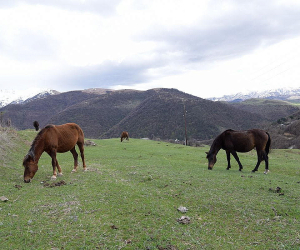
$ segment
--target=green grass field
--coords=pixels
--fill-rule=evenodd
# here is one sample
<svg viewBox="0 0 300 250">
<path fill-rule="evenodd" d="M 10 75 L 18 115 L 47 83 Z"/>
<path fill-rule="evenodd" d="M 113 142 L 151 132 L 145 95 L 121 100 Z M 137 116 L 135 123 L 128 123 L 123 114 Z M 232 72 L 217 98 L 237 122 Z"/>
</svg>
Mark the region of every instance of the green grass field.
<svg viewBox="0 0 300 250">
<path fill-rule="evenodd" d="M 0 195 L 9 198 L 6 202 L 0 202 L 0 249 L 171 249 L 300 249 L 300 150 L 273 150 L 270 154 L 270 174 L 264 175 L 264 162 L 257 173 L 250 173 L 256 162 L 256 151 L 239 155 L 245 170 L 239 173 L 237 163 L 232 159 L 232 169 L 227 172 L 225 152 L 221 151 L 213 171 L 207 170 L 207 162 L 205 154 L 209 147 L 188 147 L 156 141 L 133 139 L 120 143 L 119 139 L 93 140 L 98 146 L 85 147 L 85 154 L 88 171 L 83 173 L 81 164 L 78 172 L 72 174 L 73 160 L 71 153 L 59 154 L 58 159 L 64 174 L 55 181 L 49 181 L 52 174 L 51 159 L 44 153 L 39 163 L 39 169 L 31 183 L 27 184 L 23 183 L 23 173 L 22 160 L 29 149 L 36 132 L 29 130 L 14 133 L 7 156 L 0 161 L 1 180 Z M 182 224 L 177 221 L 181 216 L 189 216 L 190 224 Z M 184 214 L 176 210 L 181 205 L 189 210 Z M 277 187 L 281 188 L 280 193 L 275 192 Z"/>
</svg>

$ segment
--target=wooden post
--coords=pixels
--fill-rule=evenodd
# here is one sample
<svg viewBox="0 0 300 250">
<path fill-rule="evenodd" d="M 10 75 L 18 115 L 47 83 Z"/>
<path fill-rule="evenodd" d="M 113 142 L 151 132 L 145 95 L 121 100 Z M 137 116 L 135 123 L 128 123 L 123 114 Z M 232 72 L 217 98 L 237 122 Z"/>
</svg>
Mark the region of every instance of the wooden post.
<svg viewBox="0 0 300 250">
<path fill-rule="evenodd" d="M 184 115 L 185 127 L 185 144 L 187 147 L 187 128 L 186 115 L 186 111 L 185 104 L 183 104 L 184 108 L 184 113 L 183 117 Z"/>
</svg>

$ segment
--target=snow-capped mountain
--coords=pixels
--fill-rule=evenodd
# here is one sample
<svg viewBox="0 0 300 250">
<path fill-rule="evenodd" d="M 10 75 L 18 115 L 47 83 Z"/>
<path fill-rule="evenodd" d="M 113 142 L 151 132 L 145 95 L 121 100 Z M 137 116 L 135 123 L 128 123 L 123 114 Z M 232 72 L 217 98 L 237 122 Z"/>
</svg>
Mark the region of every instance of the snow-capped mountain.
<svg viewBox="0 0 300 250">
<path fill-rule="evenodd" d="M 232 95 L 225 95 L 221 97 L 216 97 L 208 98 L 209 100 L 216 101 L 236 102 L 240 102 L 248 99 L 257 98 L 267 99 L 284 100 L 290 101 L 293 100 L 300 100 L 300 88 L 279 88 L 281 89 L 277 89 L 262 91 L 254 91 L 247 93 L 239 93 Z"/>
<path fill-rule="evenodd" d="M 19 91 L 6 89 L 4 90 L 0 90 L 0 108 L 5 106 L 9 104 L 19 104 L 28 102 L 35 99 L 43 98 L 49 95 L 54 95 L 59 93 L 58 91 L 52 90 L 31 89 Z"/>
</svg>

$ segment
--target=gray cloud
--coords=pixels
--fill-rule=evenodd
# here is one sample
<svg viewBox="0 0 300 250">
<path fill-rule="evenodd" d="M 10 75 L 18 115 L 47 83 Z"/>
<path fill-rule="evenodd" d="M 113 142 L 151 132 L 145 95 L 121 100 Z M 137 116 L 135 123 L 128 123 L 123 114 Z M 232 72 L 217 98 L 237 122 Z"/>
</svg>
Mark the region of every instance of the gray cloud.
<svg viewBox="0 0 300 250">
<path fill-rule="evenodd" d="M 174 68 L 172 67 L 167 67 L 171 61 L 176 61 L 173 56 L 171 56 L 159 50 L 153 55 L 151 55 L 151 59 L 145 60 L 146 55 L 134 58 L 130 58 L 119 63 L 112 61 L 106 61 L 99 65 L 80 67 L 73 67 L 56 76 L 53 81 L 58 83 L 63 83 L 65 89 L 69 89 L 70 87 L 78 89 L 82 89 L 86 87 L 91 88 L 101 87 L 102 88 L 110 88 L 117 85 L 123 85 L 130 86 L 141 83 L 147 83 L 151 81 L 167 75 L 174 75 L 182 73 L 182 69 L 179 67 Z M 183 62 L 179 59 L 175 62 L 179 65 Z M 153 74 L 149 73 L 149 69 L 157 73 Z"/>
<path fill-rule="evenodd" d="M 113 85 L 131 85 L 142 82 L 147 82 L 156 78 L 147 74 L 147 69 L 158 69 L 171 64 L 179 66 L 176 68 L 164 74 L 178 74 L 182 71 L 180 65 L 192 65 L 201 62 L 234 58 L 248 53 L 256 49 L 261 46 L 266 46 L 298 35 L 300 28 L 300 20 L 298 17 L 300 10 L 289 6 L 283 8 L 282 6 L 274 6 L 268 2 L 262 5 L 253 5 L 249 6 L 249 13 L 237 13 L 226 16 L 219 20 L 214 19 L 208 20 L 206 24 L 199 23 L 184 29 L 178 29 L 175 27 L 171 30 L 164 27 L 152 27 L 135 36 L 136 41 L 148 41 L 159 42 L 167 44 L 153 52 L 156 54 L 155 60 L 151 60 L 146 63 L 142 59 L 136 58 L 137 63 L 124 62 L 119 64 L 108 62 L 96 67 L 84 68 L 71 73 L 72 76 L 65 75 L 65 81 L 80 87 L 84 85 L 91 87 L 104 87 L 108 88 Z M 237 9 L 244 7 L 240 2 L 237 2 Z M 178 56 L 174 56 L 173 53 L 178 53 Z"/>
<path fill-rule="evenodd" d="M 79 67 L 67 66 L 59 71 L 47 72 L 38 72 L 50 78 L 46 81 L 53 83 L 53 88 L 61 90 L 78 89 L 98 87 L 109 88 L 115 85 L 132 85 L 140 83 L 146 83 L 164 76 L 180 74 L 186 68 L 190 69 L 209 62 L 235 58 L 248 54 L 260 47 L 268 46 L 299 35 L 300 23 L 299 15 L 300 11 L 300 5 L 285 4 L 281 5 L 273 1 L 246 1 L 234 0 L 228 1 L 214 0 L 209 2 L 208 14 L 194 23 L 180 26 L 160 24 L 159 20 L 153 20 L 152 24 L 148 23 L 142 31 L 132 34 L 129 26 L 130 38 L 137 42 L 151 42 L 156 45 L 153 50 L 139 54 L 133 54 L 131 58 L 126 58 L 117 62 L 108 60 L 98 65 Z M 60 38 L 41 33 L 37 31 L 23 28 L 14 38 L 15 44 L 6 43 L 0 36 L 0 53 L 19 61 L 31 61 L 48 58 L 53 60 L 58 58 Z M 83 12 L 90 12 L 103 17 L 99 22 L 107 17 L 118 17 L 116 9 L 121 0 L 90 0 L 86 2 L 70 0 L 63 1 L 57 0 L 50 1 L 46 0 L 14 0 L 10 1 L 0 1 L 0 6 L 4 8 L 12 8 L 18 4 L 41 5 L 54 7 L 59 9 Z M 148 7 L 137 1 L 138 5 L 134 5 L 135 10 L 144 10 Z M 220 5 L 228 2 L 231 6 L 228 11 L 223 11 Z M 116 18 L 114 24 L 125 20 L 121 18 Z M 122 45 L 122 34 L 119 38 Z M 148 73 L 155 70 L 155 74 Z M 62 65 L 69 64 L 63 61 Z M 100 32 L 95 29 L 95 33 Z"/>
<path fill-rule="evenodd" d="M 149 67 L 151 67 L 151 64 L 139 63 L 141 64 L 134 64 L 129 62 L 117 63 L 119 64 L 109 61 L 107 61 L 100 65 L 85 67 L 76 68 L 72 68 L 68 70 L 62 74 L 58 75 L 54 81 L 58 83 L 60 82 L 64 84 L 63 88 L 69 89 L 70 87 L 78 89 L 84 89 L 87 85 L 89 89 L 98 87 L 105 88 L 109 88 L 114 85 L 130 85 L 146 81 L 149 81 L 152 77 L 146 75 L 146 72 Z M 59 86 L 60 88 L 63 86 Z"/>
<path fill-rule="evenodd" d="M 197 23 L 192 26 L 181 29 L 174 28 L 156 27 L 144 32 L 137 39 L 153 41 L 160 41 L 166 43 L 167 51 L 181 52 L 182 56 L 181 60 L 192 63 L 210 60 L 216 60 L 232 58 L 249 53 L 260 46 L 273 44 L 289 38 L 295 37 L 299 35 L 300 25 L 299 12 L 300 14 L 300 6 L 276 6 L 271 2 L 267 1 L 263 3 L 254 1 L 254 4 L 248 5 L 246 10 L 244 2 L 236 1 L 236 11 L 220 18 L 216 17 Z"/>
</svg>

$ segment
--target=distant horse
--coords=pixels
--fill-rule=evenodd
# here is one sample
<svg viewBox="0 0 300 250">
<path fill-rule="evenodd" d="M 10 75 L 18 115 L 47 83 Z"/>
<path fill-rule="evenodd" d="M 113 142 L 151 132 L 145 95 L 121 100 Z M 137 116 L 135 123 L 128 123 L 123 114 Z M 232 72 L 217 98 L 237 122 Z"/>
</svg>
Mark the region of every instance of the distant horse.
<svg viewBox="0 0 300 250">
<path fill-rule="evenodd" d="M 38 121 L 34 121 L 33 124 L 33 125 L 35 128 L 37 132 L 39 129 L 39 125 Z"/>
<path fill-rule="evenodd" d="M 253 172 L 257 171 L 261 161 L 265 160 L 265 174 L 269 173 L 268 162 L 268 156 L 271 142 L 270 135 L 266 132 L 262 130 L 256 129 L 251 129 L 253 130 L 241 131 L 227 130 L 222 133 L 216 137 L 212 144 L 209 152 L 207 152 L 208 165 L 208 169 L 211 170 L 216 162 L 217 161 L 216 156 L 220 149 L 226 150 L 228 165 L 227 170 L 231 169 L 230 160 L 230 154 L 232 154 L 238 163 L 240 172 L 243 168 L 242 165 L 236 152 L 248 152 L 255 148 L 256 148 L 258 160 L 256 166 L 252 171 Z"/>
<path fill-rule="evenodd" d="M 129 136 L 128 132 L 124 131 L 123 131 L 121 135 L 121 141 L 122 143 L 123 139 L 129 140 Z"/>
<path fill-rule="evenodd" d="M 62 171 L 60 167 L 56 158 L 56 153 L 63 153 L 69 151 L 72 153 L 74 160 L 74 169 L 71 171 L 76 173 L 78 164 L 78 155 L 75 149 L 75 145 L 77 144 L 80 151 L 83 164 L 83 169 L 86 170 L 86 167 L 84 157 L 84 135 L 82 130 L 77 124 L 73 123 L 68 123 L 61 125 L 49 125 L 42 129 L 37 135 L 34 140 L 28 153 L 25 157 L 23 163 L 24 169 L 24 182 L 29 183 L 34 176 L 38 169 L 38 162 L 43 152 L 47 152 L 52 159 L 53 175 L 50 179 L 55 180 L 57 175 L 56 168 L 58 169 L 58 176 L 62 175 Z"/>
</svg>

